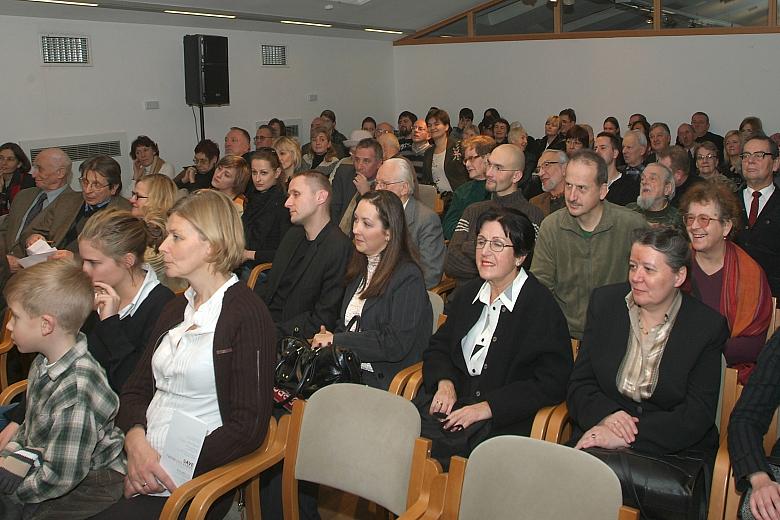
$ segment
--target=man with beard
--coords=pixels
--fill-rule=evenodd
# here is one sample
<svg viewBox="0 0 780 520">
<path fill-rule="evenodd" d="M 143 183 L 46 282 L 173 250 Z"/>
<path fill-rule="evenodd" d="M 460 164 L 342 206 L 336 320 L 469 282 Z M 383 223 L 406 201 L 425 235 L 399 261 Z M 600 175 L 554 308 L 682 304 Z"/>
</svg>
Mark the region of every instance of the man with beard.
<svg viewBox="0 0 780 520">
<path fill-rule="evenodd" d="M 540 208 L 545 216 L 565 207 L 564 186 L 564 174 L 568 157 L 566 153 L 560 150 L 547 149 L 542 155 L 538 162 L 539 176 L 541 183 L 543 193 L 532 198 L 530 203 Z"/>
<path fill-rule="evenodd" d="M 413 142 L 412 135 L 414 123 L 417 119 L 417 116 L 413 113 L 409 111 L 402 111 L 398 118 L 398 140 L 401 152 L 403 152 L 411 148 Z"/>
<path fill-rule="evenodd" d="M 673 172 L 663 164 L 651 163 L 644 170 L 640 178 L 640 193 L 635 202 L 627 205 L 626 207 L 643 215 L 651 226 L 668 225 L 684 229 L 679 211 L 676 207 L 672 206 L 669 202 L 674 195 L 675 185 Z"/>
</svg>

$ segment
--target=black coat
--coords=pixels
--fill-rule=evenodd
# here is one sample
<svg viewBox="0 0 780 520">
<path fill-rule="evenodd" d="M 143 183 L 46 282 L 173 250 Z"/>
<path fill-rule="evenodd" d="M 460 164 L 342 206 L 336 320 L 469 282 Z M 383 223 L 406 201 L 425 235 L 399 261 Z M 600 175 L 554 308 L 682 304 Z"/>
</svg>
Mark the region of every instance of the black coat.
<svg viewBox="0 0 780 520">
<path fill-rule="evenodd" d="M 742 210 L 742 229 L 738 232 L 735 242 L 747 252 L 765 271 L 773 296 L 780 298 L 780 188 L 776 185 L 775 190 L 759 214 L 756 221 L 752 227 L 748 226 L 749 205 L 746 209 L 744 203 L 744 190 L 740 190 L 737 194 Z"/>
<path fill-rule="evenodd" d="M 559 403 L 565 399 L 566 386 L 573 364 L 568 327 L 564 316 L 552 295 L 530 272 L 511 311 L 504 307 L 480 375 L 473 382 L 468 374 L 460 342 L 478 320 L 485 306 L 479 301 L 472 303 L 484 282 L 480 279 L 470 281 L 457 291 L 448 308 L 448 319 L 431 339 L 430 345 L 423 355 L 423 371 L 426 390 L 431 395 L 435 394 L 440 380 L 447 379 L 453 382 L 459 400 L 467 399 L 473 402 L 487 401 L 493 415 L 490 435 L 529 435 L 536 412 L 543 407 Z M 470 388 L 475 392 L 472 396 L 463 395 Z"/>
<path fill-rule="evenodd" d="M 323 325 L 329 330 L 333 330 L 336 326 L 339 310 L 344 292 L 343 280 L 347 264 L 353 252 L 352 243 L 331 220 L 323 229 L 310 246 L 303 261 L 306 266 L 301 275 L 293 282 L 288 296 L 281 313 L 271 312 L 277 328 L 277 336 L 281 337 L 297 334 L 310 339 Z M 288 274 L 291 259 L 299 245 L 307 238 L 302 226 L 292 226 L 285 235 L 278 249 L 268 278 L 255 287 L 255 292 L 269 305 L 277 291 L 280 283 Z"/>
<path fill-rule="evenodd" d="M 287 196 L 278 185 L 274 186 L 263 192 L 256 191 L 250 194 L 242 218 L 246 242 L 246 250 L 255 251 L 255 260 L 249 264 L 256 264 L 273 261 L 282 238 L 291 225 L 289 211 L 284 205 Z"/>
<path fill-rule="evenodd" d="M 730 332 L 725 318 L 701 302 L 685 294 L 678 314 L 668 339 L 660 365 L 657 385 L 651 397 L 638 403 L 620 393 L 617 388 L 616 377 L 625 355 L 630 331 L 630 323 L 625 297 L 631 289 L 626 282 L 597 288 L 591 294 L 583 340 L 570 380 L 567 398 L 569 412 L 575 424 L 572 441 L 576 441 L 583 433 L 614 412 L 622 410 L 639 419 L 636 439 L 632 447 L 638 451 L 654 454 L 673 454 L 694 451 L 703 456 L 714 456 L 720 438 L 714 422 L 719 395 L 722 351 Z"/>
<path fill-rule="evenodd" d="M 399 371 L 420 361 L 432 332 L 432 311 L 422 272 L 416 264 L 406 261 L 396 265 L 387 287 L 381 296 L 367 299 L 362 310 L 360 322 L 360 332 L 350 332 L 345 330 L 344 318 L 348 304 L 361 282 L 360 276 L 349 283 L 344 294 L 338 325 L 334 332 L 334 344 L 350 349 L 357 354 L 361 362 L 372 363 L 374 375 L 365 374 L 367 384 L 386 390 L 394 377 Z"/>
</svg>

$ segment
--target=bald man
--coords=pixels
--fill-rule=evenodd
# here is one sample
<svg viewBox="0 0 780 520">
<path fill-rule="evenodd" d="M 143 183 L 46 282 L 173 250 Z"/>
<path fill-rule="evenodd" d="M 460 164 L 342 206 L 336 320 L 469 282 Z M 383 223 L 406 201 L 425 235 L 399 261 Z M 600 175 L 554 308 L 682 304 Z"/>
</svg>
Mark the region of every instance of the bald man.
<svg viewBox="0 0 780 520">
<path fill-rule="evenodd" d="M 20 191 L 12 203 L 8 216 L 0 225 L 0 240 L 2 240 L 2 252 L 6 254 L 11 271 L 15 272 L 19 269 L 18 258 L 26 255 L 26 251 L 20 237 L 25 235 L 24 230 L 35 222 L 39 222 L 47 212 L 55 209 L 55 201 L 63 193 L 72 191 L 69 184 L 72 173 L 72 162 L 64 151 L 58 148 L 50 148 L 41 151 L 34 159 L 32 173 L 36 186 Z"/>
</svg>

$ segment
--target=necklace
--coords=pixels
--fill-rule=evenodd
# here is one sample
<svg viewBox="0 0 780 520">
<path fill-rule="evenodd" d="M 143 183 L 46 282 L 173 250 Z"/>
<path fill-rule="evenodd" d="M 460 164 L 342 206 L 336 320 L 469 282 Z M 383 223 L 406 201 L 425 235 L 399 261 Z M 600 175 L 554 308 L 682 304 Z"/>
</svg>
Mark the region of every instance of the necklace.
<svg viewBox="0 0 780 520">
<path fill-rule="evenodd" d="M 645 328 L 642 323 L 642 318 L 641 313 L 642 312 L 638 313 L 638 325 L 642 334 L 645 335 L 649 335 L 650 331 L 654 328 L 652 326 L 648 329 Z M 657 326 L 665 324 L 668 322 L 669 318 L 668 314 L 665 314 L 663 320 L 659 325 L 655 325 Z"/>
</svg>

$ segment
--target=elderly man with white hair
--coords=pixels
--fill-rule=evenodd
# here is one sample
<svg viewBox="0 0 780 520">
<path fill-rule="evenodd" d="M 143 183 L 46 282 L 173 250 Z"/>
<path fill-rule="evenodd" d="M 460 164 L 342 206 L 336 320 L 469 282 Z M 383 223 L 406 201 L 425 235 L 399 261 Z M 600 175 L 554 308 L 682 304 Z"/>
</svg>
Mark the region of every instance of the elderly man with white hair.
<svg viewBox="0 0 780 520">
<path fill-rule="evenodd" d="M 675 189 L 674 175 L 671 169 L 660 163 L 651 163 L 645 168 L 640 177 L 640 193 L 635 202 L 626 205 L 626 207 L 643 215 L 651 226 L 669 225 L 683 229 L 682 219 L 678 209 L 670 204 L 670 200 L 674 197 Z"/>
<path fill-rule="evenodd" d="M 410 162 L 404 158 L 396 157 L 384 161 L 377 172 L 375 186 L 377 190 L 386 190 L 395 193 L 400 199 L 404 206 L 406 222 L 410 238 L 419 251 L 421 264 L 426 286 L 429 289 L 437 285 L 441 280 L 446 252 L 441 221 L 434 211 L 415 198 L 415 193 L 417 184 L 414 170 Z"/>
<path fill-rule="evenodd" d="M 647 138 L 643 132 L 638 130 L 631 130 L 623 137 L 622 150 L 624 160 L 626 164 L 623 173 L 624 175 L 637 177 L 641 174 L 645 167 L 644 162 L 648 146 Z"/>
</svg>

